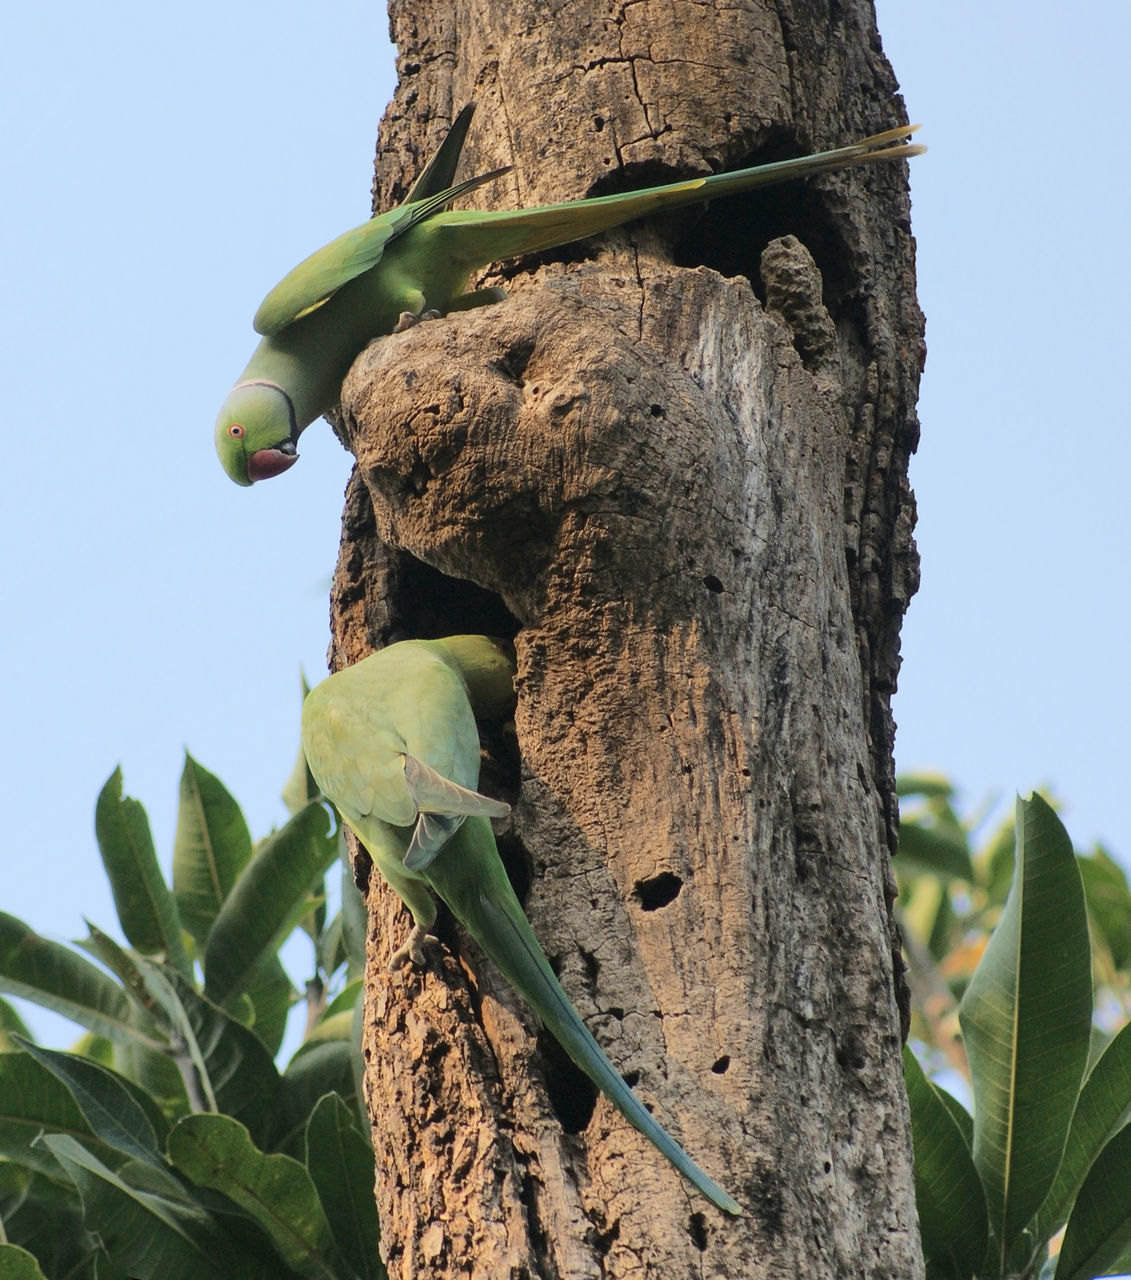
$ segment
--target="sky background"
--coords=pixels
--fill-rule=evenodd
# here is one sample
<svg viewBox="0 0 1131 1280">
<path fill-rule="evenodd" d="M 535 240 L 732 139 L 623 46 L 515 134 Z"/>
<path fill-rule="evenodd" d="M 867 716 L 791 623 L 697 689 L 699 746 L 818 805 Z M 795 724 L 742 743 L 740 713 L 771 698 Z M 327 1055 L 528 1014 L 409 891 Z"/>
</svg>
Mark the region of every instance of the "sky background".
<svg viewBox="0 0 1131 1280">
<path fill-rule="evenodd" d="M 0 480 L 0 665 L 7 683 L 0 760 L 2 908 L 59 940 L 84 935 L 83 916 L 110 928 L 116 920 L 91 829 L 96 794 L 120 762 L 127 792 L 144 802 L 167 867 L 184 749 L 228 784 L 258 837 L 286 818 L 278 794 L 297 753 L 300 669 L 315 681 L 325 672 L 329 587 L 350 460 L 323 423 L 304 434 L 301 463 L 283 478 L 244 491 L 227 481 L 214 456 L 211 428 L 220 402 L 254 346 L 250 317 L 266 290 L 310 251 L 367 216 L 376 127 L 395 83 L 384 8 L 367 0 L 323 5 L 203 0 L 191 7 L 122 3 L 21 6 L 7 16 L 0 54 L 3 186 L 0 221 L 7 295 L 0 322 L 5 457 Z M 1078 848 L 1101 837 L 1126 866 L 1131 850 L 1125 735 L 1129 719 L 1126 485 L 1131 466 L 1126 385 L 1131 353 L 1126 235 L 1131 7 L 1123 0 L 1094 0 L 1078 23 L 1053 3 L 879 0 L 882 40 L 931 154 L 912 163 L 913 222 L 929 353 L 920 406 L 923 439 L 913 466 L 924 582 L 905 623 L 896 762 L 903 772 L 931 766 L 955 778 L 970 804 L 1051 783 Z M 48 1043 L 67 1044 L 71 1026 L 28 1010 L 30 1025 Z"/>
</svg>

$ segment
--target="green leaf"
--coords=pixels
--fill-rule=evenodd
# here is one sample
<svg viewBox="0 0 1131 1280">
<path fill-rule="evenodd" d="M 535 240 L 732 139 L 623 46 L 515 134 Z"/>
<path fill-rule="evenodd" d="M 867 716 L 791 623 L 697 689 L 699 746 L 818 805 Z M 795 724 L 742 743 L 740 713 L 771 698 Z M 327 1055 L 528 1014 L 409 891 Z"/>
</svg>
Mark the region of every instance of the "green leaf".
<svg viewBox="0 0 1131 1280">
<path fill-rule="evenodd" d="M 264 955 L 270 953 L 291 932 L 307 909 L 307 896 L 337 855 L 337 839 L 331 832 L 330 814 L 323 804 L 315 800 L 265 841 L 232 889 L 210 932 L 204 952 L 205 994 L 221 1006 L 245 991 Z"/>
<path fill-rule="evenodd" d="M 966 839 L 963 833 L 931 827 L 914 821 L 901 822 L 896 870 L 910 874 L 926 873 L 946 879 L 958 879 L 973 883 L 975 875 Z"/>
<path fill-rule="evenodd" d="M 66 1086 L 91 1130 L 100 1140 L 125 1155 L 150 1163 L 162 1163 L 160 1151 L 165 1134 L 165 1123 L 149 1100 L 142 1104 L 137 1087 L 101 1065 L 77 1055 L 42 1048 L 25 1041 L 22 1049 Z"/>
<path fill-rule="evenodd" d="M 342 937 L 347 959 L 347 975 L 351 980 L 363 977 L 365 962 L 365 951 L 368 923 L 368 914 L 365 902 L 355 883 L 344 844 L 339 833 L 342 865 L 341 888 L 341 905 Z"/>
<path fill-rule="evenodd" d="M 0 990 L 35 1002 L 98 1034 L 115 1040 L 134 1037 L 138 1034 L 129 1000 L 110 977 L 67 947 L 39 935 L 15 917 L 0 911 Z"/>
<path fill-rule="evenodd" d="M 960 1015 L 970 1066 L 975 1104 L 974 1161 L 986 1192 L 992 1233 L 1001 1251 L 995 1265 L 1005 1275 L 1014 1249 L 1025 1247 L 1022 1234 L 1050 1190 L 1059 1164 L 1087 1060 L 1092 1006 L 1090 950 L 1083 891 L 1070 839 L 1052 808 L 1036 794 L 1028 801 L 1018 800 L 1016 853 L 1013 880 L 1003 913 L 962 1000 Z"/>
<path fill-rule="evenodd" d="M 328 1024 L 344 1015 L 352 1019 L 354 1010 L 363 993 L 364 985 L 362 978 L 357 978 L 346 983 L 341 990 L 330 1002 L 323 1011 L 319 1020 L 311 1032 L 312 1036 L 326 1037 L 322 1029 Z M 335 1030 L 331 1034 L 348 1038 L 351 1033 Z"/>
<path fill-rule="evenodd" d="M 215 1098 L 215 1109 L 245 1124 L 257 1141 L 264 1142 L 280 1123 L 278 1104 L 281 1081 L 271 1054 L 256 1035 L 238 1020 L 193 989 L 170 969 L 167 975 L 185 1012 L 187 1033 L 197 1048 Z"/>
<path fill-rule="evenodd" d="M 1096 1159 L 1082 1185 L 1069 1218 L 1055 1272 L 1056 1280 L 1090 1280 L 1096 1276 L 1109 1274 L 1131 1248 L 1131 1126 L 1126 1126 L 1111 1140 Z"/>
<path fill-rule="evenodd" d="M 294 1056 L 283 1074 L 279 1105 L 279 1111 L 282 1124 L 277 1133 L 278 1146 L 300 1156 L 302 1137 L 309 1117 L 320 1099 L 328 1092 L 334 1092 L 360 1113 L 364 1110 L 360 1103 L 355 1066 L 360 1058 L 356 1042 L 352 1040 L 335 1039 L 305 1044 Z"/>
<path fill-rule="evenodd" d="M 1089 914 L 1095 933 L 1110 953 L 1113 965 L 1120 970 L 1126 969 L 1131 961 L 1131 888 L 1123 868 L 1101 847 L 1097 847 L 1092 855 L 1079 858 L 1079 866 L 1083 879 Z"/>
<path fill-rule="evenodd" d="M 160 870 L 145 809 L 137 800 L 122 795 L 122 774 L 119 766 L 105 784 L 98 798 L 95 815 L 96 836 L 124 935 L 133 947 L 145 954 L 163 953 L 169 964 L 188 975 L 190 967 L 182 936 L 180 920 L 175 901 Z"/>
<path fill-rule="evenodd" d="M 0 1054 L 0 1158 L 43 1172 L 54 1178 L 59 1177 L 59 1170 L 53 1158 L 44 1149 L 33 1146 L 34 1139 L 45 1130 L 68 1133 L 87 1141 L 92 1132 L 81 1111 L 66 1086 L 36 1060 L 21 1052 Z"/>
<path fill-rule="evenodd" d="M 174 847 L 173 877 L 175 897 L 184 926 L 198 944 L 203 944 L 215 918 L 240 873 L 251 858 L 252 844 L 247 824 L 237 803 L 221 782 L 187 754 L 180 784 L 180 798 Z"/>
<path fill-rule="evenodd" d="M 244 1127 L 225 1115 L 197 1115 L 183 1118 L 171 1132 L 167 1150 L 177 1168 L 199 1185 L 221 1191 L 251 1216 L 266 1233 L 287 1265 L 312 1280 L 344 1280 L 332 1252 L 332 1234 L 313 1183 L 304 1165 L 284 1154 L 266 1154 L 257 1148 Z"/>
<path fill-rule="evenodd" d="M 289 1013 L 296 1000 L 296 992 L 293 984 L 277 954 L 269 953 L 264 955 L 250 978 L 246 993 L 252 1010 L 251 1028 L 273 1056 L 278 1053 L 284 1038 Z"/>
<path fill-rule="evenodd" d="M 1037 1231 L 1041 1238 L 1049 1238 L 1066 1220 L 1082 1183 L 1093 1163 L 1108 1140 L 1131 1119 L 1131 1022 L 1121 1029 L 1092 1068 L 1078 1098 L 1061 1164 L 1052 1188 L 1038 1215 Z"/>
<path fill-rule="evenodd" d="M 969 1143 L 952 1110 L 960 1104 L 943 1100 L 943 1093 L 928 1079 L 910 1048 L 904 1047 L 903 1064 L 911 1115 L 914 1156 L 916 1200 L 924 1252 L 932 1265 L 932 1274 L 957 1280 L 968 1280 L 976 1273 L 987 1251 L 988 1223 L 985 1195 L 972 1158 Z"/>
<path fill-rule="evenodd" d="M 362 1280 L 388 1280 L 378 1252 L 379 1228 L 374 1189 L 375 1167 L 372 1147 L 360 1130 L 353 1112 L 338 1095 L 330 1093 L 320 1099 L 310 1116 L 306 1130 L 306 1165 L 329 1223 L 335 1243 L 343 1256 Z"/>
<path fill-rule="evenodd" d="M 13 1033 L 30 1038 L 30 1033 L 16 1009 L 7 1001 L 0 999 L 0 1051 L 7 1052 L 11 1050 L 8 1038 Z"/>
<path fill-rule="evenodd" d="M 309 802 L 319 797 L 320 790 L 313 778 L 303 750 L 300 743 L 297 758 L 291 772 L 282 790 L 281 796 L 289 814 L 293 816 L 303 809 Z M 309 691 L 309 686 L 303 674 L 301 681 L 301 690 L 300 709 Z"/>
<path fill-rule="evenodd" d="M 47 1135 L 42 1139 L 70 1175 L 82 1198 L 87 1227 L 96 1231 L 117 1269 L 138 1280 L 227 1280 L 245 1266 L 249 1277 L 269 1275 L 254 1258 L 241 1255 L 233 1240 L 206 1210 L 178 1194 L 170 1178 L 168 1195 L 133 1186 L 121 1172 L 112 1171 L 67 1135 Z"/>
<path fill-rule="evenodd" d="M 8 1243 L 0 1243 L 0 1276 L 5 1280 L 47 1280 L 33 1255 L 16 1245 Z"/>
<path fill-rule="evenodd" d="M 8 1243 L 21 1247 L 33 1255 L 46 1275 L 71 1277 L 88 1274 L 92 1255 L 97 1249 L 96 1241 L 84 1227 L 81 1200 L 74 1186 L 47 1150 L 37 1151 L 37 1158 L 50 1166 L 51 1176 L 46 1176 L 27 1166 L 0 1160 L 0 1219 L 4 1225 L 2 1235 Z M 0 1254 L 0 1276 L 6 1276 L 4 1259 Z"/>
<path fill-rule="evenodd" d="M 920 795 L 929 799 L 952 800 L 955 796 L 956 790 L 952 782 L 943 775 L 933 774 L 908 775 L 902 774 L 896 778 L 897 795 L 901 798 L 913 795 Z"/>
<path fill-rule="evenodd" d="M 216 1105 L 209 1076 L 181 995 L 183 991 L 196 992 L 190 983 L 173 969 L 135 953 L 128 952 L 107 935 L 88 922 L 90 937 L 78 944 L 93 953 L 118 976 L 126 990 L 163 1039 L 145 1047 L 160 1049 L 179 1072 L 186 1102 L 198 1109 L 214 1109 Z M 156 1080 L 146 1079 L 147 1086 L 156 1085 Z"/>
</svg>

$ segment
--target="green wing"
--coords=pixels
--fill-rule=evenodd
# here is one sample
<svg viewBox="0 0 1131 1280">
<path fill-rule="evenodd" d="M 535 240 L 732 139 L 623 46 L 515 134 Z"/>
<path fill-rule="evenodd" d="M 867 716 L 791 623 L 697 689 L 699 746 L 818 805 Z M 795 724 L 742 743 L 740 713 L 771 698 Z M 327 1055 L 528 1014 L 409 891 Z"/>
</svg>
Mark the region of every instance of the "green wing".
<svg viewBox="0 0 1131 1280">
<path fill-rule="evenodd" d="M 324 304 L 347 283 L 379 263 L 388 244 L 414 226 L 437 213 L 462 194 L 497 178 L 509 170 L 503 168 L 462 182 L 424 199 L 401 205 L 341 235 L 308 257 L 284 277 L 263 300 L 253 320 L 254 330 L 265 336 L 272 336 Z"/>
<path fill-rule="evenodd" d="M 457 116 L 439 149 L 420 174 L 409 191 L 402 205 L 420 201 L 439 194 L 453 186 L 455 174 L 468 129 L 475 110 L 475 104 L 471 103 L 464 107 Z"/>
</svg>

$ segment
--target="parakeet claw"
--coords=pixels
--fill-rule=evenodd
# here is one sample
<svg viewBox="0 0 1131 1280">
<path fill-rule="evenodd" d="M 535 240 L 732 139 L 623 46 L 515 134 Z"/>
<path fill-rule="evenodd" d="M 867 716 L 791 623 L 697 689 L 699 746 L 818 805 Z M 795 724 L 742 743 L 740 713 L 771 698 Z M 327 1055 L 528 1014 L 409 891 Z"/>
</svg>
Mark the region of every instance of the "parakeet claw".
<svg viewBox="0 0 1131 1280">
<path fill-rule="evenodd" d="M 442 312 L 436 309 L 427 309 L 417 315 L 410 311 L 405 311 L 401 313 L 393 329 L 394 334 L 404 332 L 421 322 L 436 319 L 442 317 Z"/>
<path fill-rule="evenodd" d="M 427 968 L 428 959 L 425 948 L 429 946 L 437 948 L 441 946 L 438 938 L 428 932 L 423 926 L 414 925 L 406 941 L 390 956 L 389 969 L 395 970 L 410 962 L 417 968 Z"/>
</svg>

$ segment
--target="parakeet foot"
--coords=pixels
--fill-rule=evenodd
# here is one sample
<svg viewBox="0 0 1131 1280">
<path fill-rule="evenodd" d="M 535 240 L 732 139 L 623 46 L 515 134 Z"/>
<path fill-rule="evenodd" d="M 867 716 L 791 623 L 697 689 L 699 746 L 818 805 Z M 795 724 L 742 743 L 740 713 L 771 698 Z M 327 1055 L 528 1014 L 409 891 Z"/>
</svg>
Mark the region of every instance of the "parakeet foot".
<svg viewBox="0 0 1131 1280">
<path fill-rule="evenodd" d="M 438 309 L 428 309 L 417 315 L 410 311 L 405 311 L 401 313 L 392 331 L 394 333 L 404 332 L 413 327 L 420 322 L 440 318 L 442 314 Z"/>
<path fill-rule="evenodd" d="M 406 941 L 391 955 L 388 966 L 390 970 L 395 970 L 410 962 L 418 968 L 426 968 L 428 962 L 425 947 L 430 946 L 440 949 L 441 945 L 438 938 L 431 934 L 421 925 L 414 925 Z"/>
</svg>

